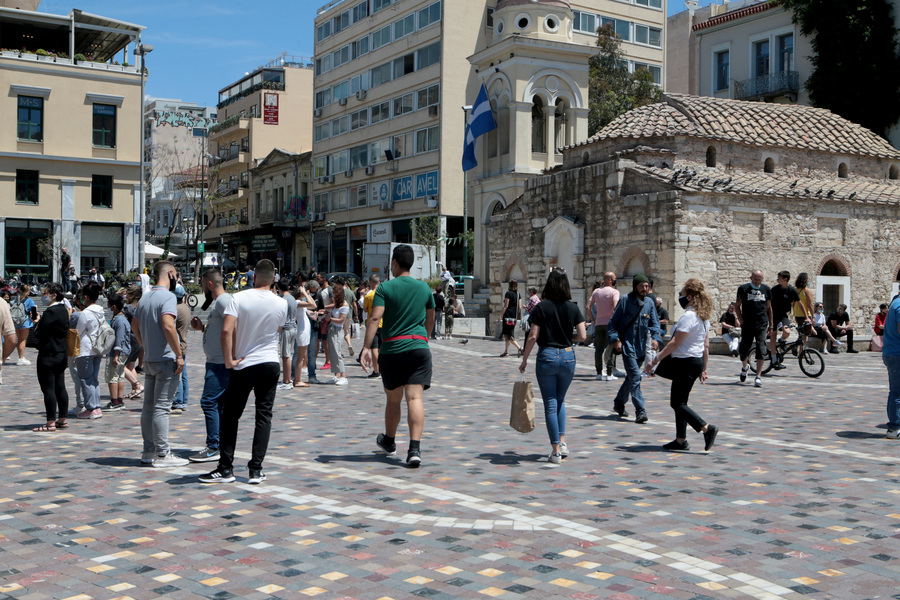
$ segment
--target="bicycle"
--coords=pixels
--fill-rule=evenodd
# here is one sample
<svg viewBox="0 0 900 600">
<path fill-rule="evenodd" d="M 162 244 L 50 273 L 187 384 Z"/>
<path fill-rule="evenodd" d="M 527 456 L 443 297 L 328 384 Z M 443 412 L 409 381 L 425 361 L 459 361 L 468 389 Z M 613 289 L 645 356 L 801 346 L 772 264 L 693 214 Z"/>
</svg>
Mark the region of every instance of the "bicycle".
<svg viewBox="0 0 900 600">
<path fill-rule="evenodd" d="M 186 300 L 187 304 L 191 309 L 195 308 L 199 304 L 199 300 L 195 294 L 187 294 L 187 298 Z"/>
<path fill-rule="evenodd" d="M 799 365 L 802 372 L 809 377 L 816 378 L 822 375 L 825 369 L 825 363 L 823 355 L 815 349 L 805 347 L 803 340 L 803 333 L 799 332 L 800 334 L 797 339 L 789 343 L 782 339 L 777 340 L 775 350 L 779 365 L 784 363 L 785 356 L 789 353 L 798 357 Z M 767 344 L 763 351 L 765 365 L 762 374 L 769 373 L 774 367 L 771 360 L 771 353 Z M 750 357 L 755 356 L 756 341 L 750 351 Z M 790 329 L 796 329 L 795 325 L 791 324 Z"/>
</svg>

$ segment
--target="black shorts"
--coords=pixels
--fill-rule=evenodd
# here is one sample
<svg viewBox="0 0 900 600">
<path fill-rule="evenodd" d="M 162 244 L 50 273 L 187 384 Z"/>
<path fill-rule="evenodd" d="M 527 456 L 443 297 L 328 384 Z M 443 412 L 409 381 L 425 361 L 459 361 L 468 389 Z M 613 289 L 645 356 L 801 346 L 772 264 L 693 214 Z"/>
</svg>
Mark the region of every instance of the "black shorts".
<svg viewBox="0 0 900 600">
<path fill-rule="evenodd" d="M 375 349 L 379 349 L 382 344 L 382 329 L 378 328 L 372 342 L 370 349 L 374 350 Z"/>
<path fill-rule="evenodd" d="M 790 329 L 791 323 L 791 318 L 787 315 L 775 319 L 774 327 L 776 331 L 780 331 L 782 328 L 786 328 Z"/>
<path fill-rule="evenodd" d="M 751 329 L 745 325 L 742 329 L 742 334 L 739 345 L 739 355 L 742 361 L 749 356 L 750 348 L 755 340 L 757 344 L 756 349 L 756 360 L 763 360 L 766 347 L 766 336 L 768 329 L 768 324 L 758 325 Z"/>
<path fill-rule="evenodd" d="M 396 354 L 379 354 L 378 362 L 384 389 L 389 390 L 394 390 L 407 385 L 422 385 L 425 390 L 430 388 L 432 373 L 432 358 L 430 349 L 416 349 Z"/>
</svg>

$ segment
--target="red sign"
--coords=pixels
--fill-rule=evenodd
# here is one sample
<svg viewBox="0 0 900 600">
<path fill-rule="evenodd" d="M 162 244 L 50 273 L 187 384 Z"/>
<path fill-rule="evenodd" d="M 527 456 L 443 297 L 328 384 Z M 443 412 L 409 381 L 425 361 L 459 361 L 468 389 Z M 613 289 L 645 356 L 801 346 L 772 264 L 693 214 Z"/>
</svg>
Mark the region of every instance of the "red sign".
<svg viewBox="0 0 900 600">
<path fill-rule="evenodd" d="M 264 106 L 263 110 L 264 124 L 269 124 L 278 125 L 278 119 L 279 105 L 278 107 L 279 98 L 278 94 L 273 92 L 266 92 L 264 95 Z"/>
</svg>

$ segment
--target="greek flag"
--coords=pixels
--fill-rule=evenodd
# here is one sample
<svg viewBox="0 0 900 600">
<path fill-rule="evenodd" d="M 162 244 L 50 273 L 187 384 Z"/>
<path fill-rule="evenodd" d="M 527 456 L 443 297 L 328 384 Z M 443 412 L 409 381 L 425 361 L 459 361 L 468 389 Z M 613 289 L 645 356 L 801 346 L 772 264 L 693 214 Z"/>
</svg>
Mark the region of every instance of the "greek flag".
<svg viewBox="0 0 900 600">
<path fill-rule="evenodd" d="M 465 141 L 462 163 L 463 171 L 467 171 L 477 166 L 475 145 L 477 138 L 495 129 L 496 127 L 486 89 L 482 84 L 475 103 L 469 115 L 466 128 Z"/>
</svg>

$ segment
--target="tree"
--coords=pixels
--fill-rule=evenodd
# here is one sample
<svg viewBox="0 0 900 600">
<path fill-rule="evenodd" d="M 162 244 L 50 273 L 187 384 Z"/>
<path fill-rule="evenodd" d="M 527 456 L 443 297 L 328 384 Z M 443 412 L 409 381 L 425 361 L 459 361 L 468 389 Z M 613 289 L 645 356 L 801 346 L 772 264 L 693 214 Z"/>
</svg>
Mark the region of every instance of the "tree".
<svg viewBox="0 0 900 600">
<path fill-rule="evenodd" d="M 661 95 L 661 90 L 647 69 L 639 68 L 633 73 L 629 72 L 621 47 L 621 39 L 616 33 L 611 23 L 598 28 L 598 53 L 589 59 L 589 114 L 588 118 L 589 134 L 593 135 L 621 114 L 638 107 L 657 102 Z"/>
<path fill-rule="evenodd" d="M 440 222 L 437 216 L 418 217 L 413 220 L 414 243 L 428 247 L 429 261 L 429 273 L 434 267 L 434 253 L 437 245 L 442 239 L 440 228 Z"/>
<path fill-rule="evenodd" d="M 160 259 L 167 259 L 171 244 L 171 238 L 181 224 L 181 215 L 186 212 L 192 212 L 199 225 L 200 212 L 199 207 L 204 183 L 200 174 L 200 166 L 197 162 L 197 151 L 186 144 L 179 147 L 179 138 L 175 137 L 171 144 L 155 144 L 150 149 L 150 170 L 148 177 L 154 202 L 164 202 L 171 210 L 171 219 L 166 230 L 163 245 L 163 253 Z M 148 212 L 151 208 L 151 203 L 148 203 Z M 190 207 L 194 211 L 187 211 Z"/>
<path fill-rule="evenodd" d="M 885 0 L 783 0 L 782 5 L 793 13 L 792 21 L 799 25 L 801 33 L 811 39 L 813 54 L 809 59 L 814 69 L 805 84 L 812 106 L 825 108 L 853 122 L 863 125 L 879 135 L 886 136 L 888 128 L 900 119 L 900 56 L 898 52 L 897 30 L 894 26 L 891 3 Z"/>
</svg>

